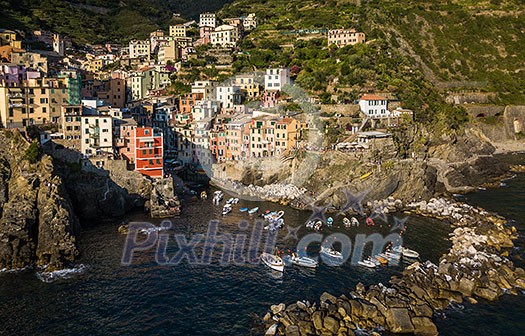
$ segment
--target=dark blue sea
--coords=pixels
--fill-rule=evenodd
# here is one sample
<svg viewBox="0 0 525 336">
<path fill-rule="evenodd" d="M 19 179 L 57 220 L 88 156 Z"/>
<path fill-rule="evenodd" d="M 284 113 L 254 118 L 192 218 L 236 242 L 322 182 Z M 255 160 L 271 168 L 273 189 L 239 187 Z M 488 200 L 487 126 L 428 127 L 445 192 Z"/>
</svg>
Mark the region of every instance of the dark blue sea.
<svg viewBox="0 0 525 336">
<path fill-rule="evenodd" d="M 82 254 L 75 271 L 50 283 L 42 281 L 35 270 L 12 273 L 0 272 L 0 335 L 254 335 L 263 334 L 259 321 L 271 305 L 282 302 L 289 303 L 305 299 L 315 302 L 324 291 L 337 295 L 349 293 L 359 281 L 365 284 L 386 283 L 391 276 L 401 272 L 404 265 L 371 270 L 346 263 L 336 268 L 322 263 L 315 271 L 289 266 L 281 276 L 253 260 L 239 265 L 220 265 L 221 245 L 214 249 L 210 265 L 189 264 L 186 258 L 179 265 L 161 266 L 155 261 L 156 247 L 135 254 L 131 266 L 122 266 L 121 261 L 126 236 L 117 233 L 118 221 L 113 223 L 84 222 L 80 242 Z M 481 302 L 476 305 L 457 305 L 436 316 L 435 320 L 442 335 L 523 335 L 525 328 L 525 301 L 523 296 L 505 296 L 496 303 Z M 222 217 L 220 207 L 213 206 L 211 199 L 205 201 L 186 199 L 181 217 L 174 219 L 166 256 L 173 257 L 179 249 L 173 234 L 182 234 L 189 240 L 196 234 L 205 234 L 210 220 L 220 220 L 220 233 L 230 233 L 234 238 L 245 233 L 249 239 L 254 220 L 245 213 L 238 212 L 240 207 L 258 207 L 262 210 L 285 210 L 285 224 L 293 226 L 303 225 L 311 213 L 282 207 L 273 203 L 241 201 L 228 216 Z M 506 216 L 521 232 L 521 237 L 525 237 L 525 174 L 520 174 L 501 187 L 468 195 L 462 199 L 471 204 L 478 205 Z M 405 246 L 420 252 L 421 259 L 436 262 L 450 246 L 448 225 L 437 220 L 410 216 L 406 222 L 407 230 L 403 237 Z M 389 233 L 389 226 L 378 219 L 375 227 L 342 228 L 341 217 L 335 217 L 335 228 L 322 231 L 325 237 L 334 232 L 343 232 L 353 241 L 357 233 Z M 285 251 L 294 249 L 297 240 L 286 236 L 286 228 L 277 235 L 277 247 Z M 525 241 L 520 239 L 513 254 L 516 264 L 523 266 L 521 247 L 525 246 Z M 151 220 L 141 213 L 129 216 L 132 221 L 147 221 L 159 225 L 161 220 Z M 524 156 L 508 156 L 509 161 L 523 161 Z M 299 238 L 310 232 L 304 226 L 299 232 Z M 248 228 L 239 227 L 240 221 L 248 221 Z M 202 255 L 202 248 L 197 248 L 196 259 Z M 262 238 L 260 248 L 266 242 Z"/>
</svg>

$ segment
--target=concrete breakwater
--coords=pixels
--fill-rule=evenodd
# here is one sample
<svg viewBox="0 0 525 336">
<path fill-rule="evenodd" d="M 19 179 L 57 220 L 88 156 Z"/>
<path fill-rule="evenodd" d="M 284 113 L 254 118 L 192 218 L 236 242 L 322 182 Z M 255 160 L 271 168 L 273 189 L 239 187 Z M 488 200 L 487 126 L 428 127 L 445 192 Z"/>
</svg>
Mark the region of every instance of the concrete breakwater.
<svg viewBox="0 0 525 336">
<path fill-rule="evenodd" d="M 409 203 L 404 206 L 407 211 L 429 216 L 443 218 L 449 221 L 453 230 L 450 236 L 452 246 L 448 252 L 440 258 L 438 265 L 428 262 L 415 262 L 406 268 L 400 277 L 392 277 L 387 285 L 379 284 L 366 287 L 360 283 L 348 293 L 337 297 L 328 293 L 323 294 L 317 304 L 299 300 L 295 303 L 273 305 L 263 319 L 267 329 L 266 335 L 353 335 L 355 330 L 362 329 L 372 330 L 383 329 L 393 333 L 412 333 L 416 335 L 438 335 L 438 330 L 432 320 L 434 312 L 445 309 L 453 302 L 462 302 L 466 300 L 475 303 L 480 299 L 492 301 L 504 294 L 517 294 L 525 288 L 525 270 L 515 267 L 508 255 L 517 236 L 515 228 L 507 225 L 504 218 L 469 205 L 444 199 L 431 199 L 430 201 Z M 385 204 L 391 203 L 392 207 L 396 205 L 395 200 L 387 200 Z"/>
</svg>

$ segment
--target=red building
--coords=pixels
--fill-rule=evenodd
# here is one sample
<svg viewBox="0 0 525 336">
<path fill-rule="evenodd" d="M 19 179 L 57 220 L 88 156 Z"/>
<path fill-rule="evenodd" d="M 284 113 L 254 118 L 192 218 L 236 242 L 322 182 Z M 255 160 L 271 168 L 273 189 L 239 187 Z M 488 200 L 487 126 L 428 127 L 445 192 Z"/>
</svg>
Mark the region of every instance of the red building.
<svg viewBox="0 0 525 336">
<path fill-rule="evenodd" d="M 135 170 L 143 174 L 154 178 L 163 177 L 163 135 L 161 130 L 159 129 L 148 127 L 137 127 L 135 130 L 134 143 L 135 141 Z"/>
</svg>

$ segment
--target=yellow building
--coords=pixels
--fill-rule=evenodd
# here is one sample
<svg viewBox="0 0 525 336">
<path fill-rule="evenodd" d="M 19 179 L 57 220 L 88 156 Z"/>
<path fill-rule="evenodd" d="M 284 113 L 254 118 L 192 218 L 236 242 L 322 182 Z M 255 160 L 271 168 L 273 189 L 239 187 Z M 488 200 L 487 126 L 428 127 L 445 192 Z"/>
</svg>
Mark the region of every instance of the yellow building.
<svg viewBox="0 0 525 336">
<path fill-rule="evenodd" d="M 1 29 L 0 30 L 0 45 L 9 45 L 15 48 L 21 49 L 22 47 L 22 42 L 18 37 L 16 32 L 11 30 Z"/>
<path fill-rule="evenodd" d="M 169 35 L 173 37 L 186 37 L 187 35 L 187 27 L 183 25 L 173 25 L 169 27 Z"/>
<path fill-rule="evenodd" d="M 42 79 L 30 79 L 25 81 L 18 87 L 0 87 L 0 117 L 3 126 L 7 128 L 15 128 L 35 124 L 44 124 L 50 122 L 51 118 L 50 116 L 49 89 L 42 84 Z"/>
<path fill-rule="evenodd" d="M 293 118 L 284 118 L 277 121 L 275 125 L 275 146 L 276 154 L 280 154 L 287 150 L 294 148 L 297 148 L 300 135 L 301 124 L 297 120 Z"/>
</svg>

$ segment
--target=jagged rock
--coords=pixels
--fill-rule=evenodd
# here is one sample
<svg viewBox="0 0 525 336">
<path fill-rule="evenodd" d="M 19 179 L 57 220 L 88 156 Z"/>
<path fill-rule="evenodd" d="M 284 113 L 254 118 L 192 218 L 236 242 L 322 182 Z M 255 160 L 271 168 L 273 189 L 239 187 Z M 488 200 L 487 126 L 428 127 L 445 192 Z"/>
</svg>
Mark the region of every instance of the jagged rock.
<svg viewBox="0 0 525 336">
<path fill-rule="evenodd" d="M 413 307 L 412 309 L 416 316 L 425 317 L 430 317 L 433 315 L 433 311 L 429 305 L 427 304 L 421 304 Z"/>
<path fill-rule="evenodd" d="M 410 318 L 408 309 L 404 308 L 392 308 L 387 311 L 385 316 L 387 325 L 389 330 L 395 333 L 410 333 L 415 330 Z"/>
<path fill-rule="evenodd" d="M 297 301 L 296 304 L 298 308 L 306 311 L 307 309 L 307 305 L 305 303 L 301 301 Z"/>
<path fill-rule="evenodd" d="M 489 301 L 493 301 L 497 299 L 499 296 L 498 292 L 489 288 L 488 288 L 479 287 L 474 290 L 474 294 L 480 297 Z"/>
<path fill-rule="evenodd" d="M 277 305 L 272 305 L 270 308 L 272 314 L 276 315 L 280 313 L 285 310 L 286 306 L 284 303 L 281 303 Z"/>
<path fill-rule="evenodd" d="M 320 330 L 323 328 L 323 324 L 322 313 L 319 311 L 315 311 L 312 315 L 312 321 L 314 325 L 315 329 Z"/>
<path fill-rule="evenodd" d="M 314 334 L 315 329 L 312 323 L 307 321 L 299 321 L 298 323 L 299 329 L 301 334 L 304 335 Z"/>
<path fill-rule="evenodd" d="M 265 333 L 265 336 L 272 336 L 276 335 L 277 331 L 278 324 L 274 324 L 270 326 Z"/>
<path fill-rule="evenodd" d="M 330 302 L 328 303 L 336 304 L 337 302 L 337 298 L 334 296 L 326 292 L 325 292 L 321 295 L 320 300 L 320 302 L 323 303 Z"/>
<path fill-rule="evenodd" d="M 299 327 L 295 325 L 289 325 L 288 327 L 287 325 L 285 332 L 286 336 L 300 336 Z"/>
<path fill-rule="evenodd" d="M 431 336 L 438 335 L 437 327 L 435 325 L 430 318 L 426 317 L 415 317 L 411 320 L 414 327 L 414 334 L 418 336 Z"/>
<path fill-rule="evenodd" d="M 334 334 L 337 333 L 337 332 L 339 328 L 339 323 L 335 318 L 331 316 L 326 316 L 323 323 L 324 328 L 325 328 Z"/>
</svg>

